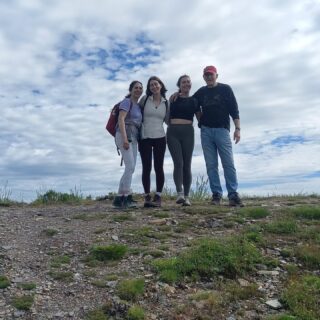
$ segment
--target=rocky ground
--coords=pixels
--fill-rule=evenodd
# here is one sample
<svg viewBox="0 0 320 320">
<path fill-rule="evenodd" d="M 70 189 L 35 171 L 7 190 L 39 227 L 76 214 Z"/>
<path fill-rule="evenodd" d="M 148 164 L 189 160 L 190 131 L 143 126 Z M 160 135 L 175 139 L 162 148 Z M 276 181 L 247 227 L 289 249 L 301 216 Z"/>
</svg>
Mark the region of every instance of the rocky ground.
<svg viewBox="0 0 320 320">
<path fill-rule="evenodd" d="M 222 206 L 218 208 L 211 206 L 208 201 L 196 202 L 190 207 L 181 207 L 172 200 L 166 201 L 160 209 L 143 209 L 141 200 L 137 209 L 121 211 L 113 209 L 110 200 L 98 201 L 88 201 L 82 204 L 37 206 L 27 205 L 14 205 L 0 208 L 0 275 L 9 279 L 10 285 L 0 290 L 0 319 L 104 319 L 89 313 L 93 310 L 97 310 L 103 306 L 108 306 L 105 319 L 127 319 L 127 310 L 133 304 L 143 307 L 146 319 L 225 319 L 229 320 L 252 319 L 266 319 L 270 316 L 288 312 L 281 301 L 281 294 L 293 269 L 296 273 L 308 273 L 319 276 L 319 268 L 307 268 L 291 251 L 297 246 L 317 240 L 295 233 L 262 233 L 263 243 L 257 246 L 262 255 L 270 262 L 257 264 L 254 270 L 234 279 L 228 279 L 223 274 L 209 279 L 189 279 L 169 284 L 161 281 L 151 262 L 158 257 L 173 257 L 187 249 L 194 240 L 203 237 L 218 238 L 242 233 L 249 228 L 278 219 L 285 211 L 303 205 L 314 207 L 320 207 L 320 197 L 281 197 L 245 199 L 246 208 L 265 208 L 270 214 L 266 217 L 255 218 L 239 213 L 239 209 Z M 113 243 L 126 244 L 129 249 L 124 258 L 118 261 L 96 262 L 89 259 L 90 248 L 95 245 L 105 245 Z M 145 292 L 135 301 L 124 301 L 117 295 L 117 285 L 122 279 L 142 278 L 145 282 Z M 29 310 L 20 310 L 14 306 L 14 298 L 25 295 L 34 297 L 33 303 Z M 298 220 L 299 228 L 305 227 L 320 228 L 319 220 L 308 222 Z M 238 292 L 254 283 L 257 290 L 251 294 L 243 296 Z M 195 298 L 202 292 L 211 292 L 211 300 Z M 230 284 L 238 290 L 233 289 L 234 298 L 225 300 L 227 290 L 230 298 Z M 26 289 L 26 284 L 31 284 L 30 288 Z"/>
</svg>

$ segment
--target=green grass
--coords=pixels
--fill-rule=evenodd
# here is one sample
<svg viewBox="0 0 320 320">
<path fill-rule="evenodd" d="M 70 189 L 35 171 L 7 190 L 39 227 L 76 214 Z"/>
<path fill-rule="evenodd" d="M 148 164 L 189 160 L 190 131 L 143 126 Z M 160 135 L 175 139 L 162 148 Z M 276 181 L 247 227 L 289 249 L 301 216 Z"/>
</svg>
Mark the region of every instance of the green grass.
<svg viewBox="0 0 320 320">
<path fill-rule="evenodd" d="M 0 275 L 0 289 L 4 289 L 10 286 L 11 282 L 10 281 L 6 276 L 2 275 Z"/>
<path fill-rule="evenodd" d="M 190 193 L 190 199 L 193 201 L 200 201 L 205 200 L 209 198 L 209 191 L 208 178 L 205 178 L 203 175 L 196 177 L 196 181 L 195 188 L 191 188 Z"/>
<path fill-rule="evenodd" d="M 134 305 L 129 308 L 127 315 L 127 319 L 130 320 L 144 320 L 145 318 L 145 313 L 143 309 L 139 306 Z"/>
<path fill-rule="evenodd" d="M 159 273 L 160 280 L 171 283 L 178 281 L 187 276 L 193 279 L 202 278 L 209 278 L 221 275 L 232 278 L 246 273 L 252 271 L 256 263 L 261 262 L 261 256 L 255 245 L 249 242 L 243 237 L 234 236 L 222 239 L 204 239 L 200 240 L 183 252 L 178 257 L 167 259 L 158 259 L 153 261 L 152 265 Z"/>
<path fill-rule="evenodd" d="M 261 294 L 258 290 L 258 285 L 256 284 L 250 284 L 247 286 L 241 286 L 237 283 L 234 282 L 227 284 L 224 289 L 227 299 L 232 302 L 236 302 L 240 300 L 247 300 L 252 298 L 261 296 Z"/>
<path fill-rule="evenodd" d="M 36 284 L 35 283 L 27 282 L 26 283 L 22 283 L 18 284 L 18 287 L 24 290 L 32 290 L 36 288 Z"/>
<path fill-rule="evenodd" d="M 14 297 L 12 301 L 12 305 L 19 310 L 30 310 L 31 307 L 34 301 L 34 297 L 29 295 L 24 295 L 22 296 L 18 296 Z"/>
<path fill-rule="evenodd" d="M 64 264 L 70 264 L 71 259 L 70 258 L 70 257 L 66 255 L 61 255 L 63 256 L 57 256 L 52 258 L 50 264 L 51 267 L 55 268 L 59 268 Z"/>
<path fill-rule="evenodd" d="M 126 213 L 118 213 L 120 214 L 113 215 L 112 218 L 113 221 L 116 222 L 133 221 L 134 219 L 130 214 Z"/>
<path fill-rule="evenodd" d="M 238 212 L 241 216 L 244 216 L 248 218 L 257 219 L 262 219 L 270 215 L 270 213 L 266 208 L 262 207 L 243 207 L 245 208 L 241 208 Z"/>
<path fill-rule="evenodd" d="M 102 246 L 96 245 L 98 246 L 94 246 L 90 249 L 90 253 L 93 258 L 99 261 L 119 260 L 122 259 L 128 250 L 128 248 L 126 245 L 118 244 L 112 244 L 110 245 Z"/>
<path fill-rule="evenodd" d="M 48 274 L 55 280 L 62 281 L 71 282 L 73 279 L 73 273 L 69 271 L 50 271 Z"/>
<path fill-rule="evenodd" d="M 310 245 L 305 245 L 296 247 L 294 251 L 296 256 L 300 262 L 302 262 L 305 266 L 305 267 L 313 269 L 319 269 L 320 265 L 320 246 L 318 245 L 308 244 Z"/>
<path fill-rule="evenodd" d="M 282 299 L 286 306 L 292 313 L 293 315 L 297 316 L 299 320 L 316 320 L 320 319 L 320 310 L 319 306 L 320 296 L 320 277 L 318 276 L 307 275 L 299 278 L 296 278 L 290 281 L 282 296 Z"/>
<path fill-rule="evenodd" d="M 105 313 L 100 309 L 96 309 L 98 310 L 92 310 L 88 312 L 85 318 L 85 320 L 108 320 L 108 318 Z"/>
<path fill-rule="evenodd" d="M 48 237 L 52 237 L 58 233 L 59 231 L 55 229 L 51 228 L 48 228 L 43 230 L 42 229 L 41 234 Z"/>
<path fill-rule="evenodd" d="M 320 207 L 302 206 L 300 207 L 298 207 L 291 210 L 293 211 L 291 211 L 294 216 L 301 219 L 316 220 L 320 220 Z"/>
<path fill-rule="evenodd" d="M 298 230 L 298 225 L 296 221 L 288 219 L 286 220 L 278 219 L 280 220 L 273 221 L 264 225 L 264 228 L 267 232 L 275 234 L 281 234 L 288 235 L 296 233 Z"/>
<path fill-rule="evenodd" d="M 120 298 L 129 301 L 135 301 L 137 300 L 139 296 L 143 295 L 145 288 L 144 280 L 142 279 L 130 279 L 126 280 L 123 280 L 119 282 L 116 288 L 117 293 Z"/>
</svg>

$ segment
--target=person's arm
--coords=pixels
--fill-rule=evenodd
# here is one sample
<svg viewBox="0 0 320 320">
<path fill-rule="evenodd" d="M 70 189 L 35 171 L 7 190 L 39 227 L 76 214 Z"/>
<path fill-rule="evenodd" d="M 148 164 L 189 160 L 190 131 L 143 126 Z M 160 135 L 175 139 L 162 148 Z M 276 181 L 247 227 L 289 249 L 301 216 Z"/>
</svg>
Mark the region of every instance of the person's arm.
<svg viewBox="0 0 320 320">
<path fill-rule="evenodd" d="M 236 144 L 240 141 L 240 128 L 241 130 L 240 123 L 240 119 L 233 119 L 235 127 L 234 135 L 233 136 L 233 140 L 234 140 Z"/>
<path fill-rule="evenodd" d="M 119 128 L 123 142 L 123 148 L 126 150 L 130 149 L 129 148 L 129 142 L 127 138 L 126 130 L 125 125 L 125 120 L 127 113 L 126 111 L 122 110 L 121 109 L 119 113 L 118 122 Z"/>
</svg>

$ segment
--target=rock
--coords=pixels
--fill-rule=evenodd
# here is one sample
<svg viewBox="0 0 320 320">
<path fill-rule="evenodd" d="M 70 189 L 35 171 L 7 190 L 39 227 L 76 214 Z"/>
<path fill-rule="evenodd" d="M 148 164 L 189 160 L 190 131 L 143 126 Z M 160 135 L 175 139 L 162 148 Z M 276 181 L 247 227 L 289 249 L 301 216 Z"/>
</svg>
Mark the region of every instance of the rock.
<svg viewBox="0 0 320 320">
<path fill-rule="evenodd" d="M 257 274 L 262 275 L 270 275 L 275 276 L 279 275 L 279 271 L 263 270 L 261 270 L 257 272 L 259 273 Z"/>
<path fill-rule="evenodd" d="M 273 309 L 279 310 L 278 309 L 282 308 L 282 304 L 276 299 L 274 299 L 266 301 L 266 305 L 267 305 Z"/>
<path fill-rule="evenodd" d="M 119 241 L 119 237 L 117 235 L 113 235 L 111 236 L 112 240 L 117 241 Z"/>
<path fill-rule="evenodd" d="M 149 221 L 149 224 L 156 225 L 165 225 L 167 223 L 167 219 L 163 218 L 165 219 L 157 219 Z"/>
<path fill-rule="evenodd" d="M 247 280 L 239 278 L 238 280 L 238 284 L 239 283 L 241 287 L 248 287 L 250 284 Z"/>
</svg>

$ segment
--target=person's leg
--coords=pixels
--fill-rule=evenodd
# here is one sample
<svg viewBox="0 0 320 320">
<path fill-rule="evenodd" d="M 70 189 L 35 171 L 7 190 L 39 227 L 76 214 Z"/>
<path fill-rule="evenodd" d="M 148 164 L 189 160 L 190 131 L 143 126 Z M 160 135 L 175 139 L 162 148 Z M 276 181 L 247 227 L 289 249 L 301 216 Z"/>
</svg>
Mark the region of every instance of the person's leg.
<svg viewBox="0 0 320 320">
<path fill-rule="evenodd" d="M 135 155 L 136 151 L 133 149 L 137 149 L 133 146 L 131 142 L 128 150 L 123 149 L 123 141 L 120 133 L 118 131 L 116 134 L 116 143 L 121 153 L 123 160 L 125 168 L 124 172 L 120 180 L 118 192 L 119 195 L 123 195 L 126 196 L 130 193 L 132 178 L 134 172 L 135 166 Z"/>
<path fill-rule="evenodd" d="M 224 171 L 224 175 L 226 183 L 226 187 L 228 192 L 228 197 L 232 196 L 233 194 L 237 194 L 238 183 L 237 179 L 236 170 L 234 164 L 233 154 L 232 149 L 232 144 L 229 131 L 227 129 L 219 128 L 217 131 L 216 140 L 219 154 Z"/>
<path fill-rule="evenodd" d="M 139 142 L 139 148 L 142 164 L 142 182 L 144 189 L 145 194 L 149 194 L 150 192 L 150 178 L 152 163 L 152 146 L 150 142 L 150 139 L 144 139 Z"/>
<path fill-rule="evenodd" d="M 164 136 L 163 138 L 153 139 L 153 148 L 154 168 L 156 176 L 156 191 L 157 193 L 161 193 L 163 189 L 165 179 L 164 174 L 163 166 L 164 162 L 164 157 L 166 149 L 166 139 Z"/>
<path fill-rule="evenodd" d="M 194 147 L 194 129 L 192 125 L 187 125 L 182 127 L 183 130 L 181 140 L 182 145 L 183 167 L 183 180 L 184 192 L 184 196 L 187 197 L 189 196 L 190 189 L 192 181 L 192 175 L 191 168 L 192 158 Z"/>
<path fill-rule="evenodd" d="M 178 137 L 179 129 L 176 124 L 176 126 L 172 125 L 174 126 L 169 126 L 167 132 L 167 140 L 168 148 L 170 152 L 174 165 L 173 175 L 174 181 L 176 188 L 177 194 L 182 193 L 183 189 L 182 190 L 183 176 L 183 166 L 182 147 L 181 143 Z"/>
<path fill-rule="evenodd" d="M 208 176 L 211 190 L 213 195 L 217 195 L 222 196 L 222 190 L 219 176 L 218 165 L 218 158 L 217 147 L 215 141 L 215 128 L 211 128 L 203 126 L 201 128 L 201 142 L 205 160 L 207 171 Z"/>
</svg>

